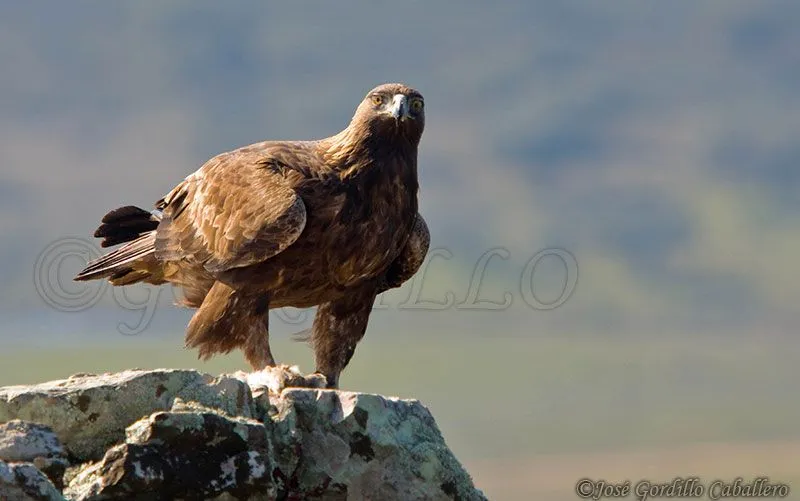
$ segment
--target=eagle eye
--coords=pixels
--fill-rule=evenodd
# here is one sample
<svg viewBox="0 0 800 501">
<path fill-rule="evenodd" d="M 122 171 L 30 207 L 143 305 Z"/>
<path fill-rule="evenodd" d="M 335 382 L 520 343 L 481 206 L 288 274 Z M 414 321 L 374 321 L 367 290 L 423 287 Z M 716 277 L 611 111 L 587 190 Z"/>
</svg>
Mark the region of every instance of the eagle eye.
<svg viewBox="0 0 800 501">
<path fill-rule="evenodd" d="M 420 98 L 413 98 L 410 103 L 410 109 L 414 114 L 418 113 L 422 111 L 424 107 L 424 101 Z"/>
<path fill-rule="evenodd" d="M 384 96 L 380 94 L 373 94 L 371 97 L 371 101 L 374 106 L 380 106 L 384 104 L 385 100 Z"/>
</svg>

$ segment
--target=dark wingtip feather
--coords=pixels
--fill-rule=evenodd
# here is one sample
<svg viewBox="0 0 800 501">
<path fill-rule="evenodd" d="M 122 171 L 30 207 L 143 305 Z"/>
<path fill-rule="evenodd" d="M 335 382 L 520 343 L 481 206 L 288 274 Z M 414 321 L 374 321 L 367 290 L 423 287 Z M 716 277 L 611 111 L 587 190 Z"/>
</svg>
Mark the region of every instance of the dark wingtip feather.
<svg viewBox="0 0 800 501">
<path fill-rule="evenodd" d="M 103 223 L 112 223 L 132 219 L 150 218 L 151 214 L 147 211 L 135 206 L 124 206 L 111 211 L 104 216 L 101 221 Z"/>
<path fill-rule="evenodd" d="M 134 240 L 141 234 L 136 231 L 120 231 L 108 236 L 102 240 L 100 245 L 104 248 L 109 247 Z"/>
<path fill-rule="evenodd" d="M 126 206 L 111 211 L 102 218 L 102 223 L 95 231 L 93 236 L 97 238 L 105 238 L 101 243 L 101 247 L 108 247 L 134 240 L 141 235 L 154 230 L 158 227 L 160 220 L 158 216 L 154 215 L 149 212 L 134 206 Z"/>
</svg>

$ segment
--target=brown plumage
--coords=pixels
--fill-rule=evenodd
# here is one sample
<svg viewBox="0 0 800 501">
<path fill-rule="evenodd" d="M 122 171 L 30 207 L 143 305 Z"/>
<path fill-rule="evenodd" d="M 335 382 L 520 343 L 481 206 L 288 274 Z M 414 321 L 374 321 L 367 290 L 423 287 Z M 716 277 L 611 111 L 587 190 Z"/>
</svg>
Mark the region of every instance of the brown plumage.
<svg viewBox="0 0 800 501">
<path fill-rule="evenodd" d="M 423 96 L 403 84 L 384 84 L 370 91 L 358 107 L 348 127 L 336 135 L 317 141 L 266 141 L 215 156 L 158 202 L 153 213 L 128 205 L 107 214 L 95 234 L 105 246 L 126 243 L 122 247 L 88 264 L 75 280 L 106 278 L 115 286 L 141 282 L 156 284 L 171 283 L 183 289 L 183 304 L 197 309 L 186 331 L 186 346 L 198 348 L 202 359 L 240 347 L 254 370 L 275 364 L 268 340 L 268 309 L 287 306 L 302 307 L 319 306 L 311 332 L 317 368 L 334 388 L 365 330 L 376 294 L 400 285 L 417 271 L 429 247 L 428 227 L 417 211 L 417 151 L 425 120 Z"/>
</svg>

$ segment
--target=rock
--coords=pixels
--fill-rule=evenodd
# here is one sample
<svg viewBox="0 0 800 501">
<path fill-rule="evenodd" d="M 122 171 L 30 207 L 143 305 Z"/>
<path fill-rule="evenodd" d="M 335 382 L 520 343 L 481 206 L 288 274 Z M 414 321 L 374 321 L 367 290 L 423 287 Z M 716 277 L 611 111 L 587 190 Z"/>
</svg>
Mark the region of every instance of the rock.
<svg viewBox="0 0 800 501">
<path fill-rule="evenodd" d="M 418 401 L 384 397 L 379 395 L 327 390 L 290 389 L 283 391 L 276 403 L 277 413 L 273 418 L 276 428 L 276 449 L 294 453 L 276 457 L 279 469 L 290 492 L 300 499 L 322 499 L 319 493 L 329 494 L 324 499 L 398 499 L 407 500 L 484 499 L 481 493 L 475 489 L 470 478 L 446 446 L 431 413 Z M 339 497 L 327 493 L 340 493 Z"/>
<path fill-rule="evenodd" d="M 176 397 L 195 401 L 237 415 L 252 416 L 251 395 L 246 384 L 238 379 L 229 377 L 214 378 L 209 375 L 189 370 L 130 370 L 119 373 L 99 375 L 79 375 L 66 379 L 30 386 L 15 386 L 0 388 L 0 422 L 17 419 L 45 424 L 53 429 L 70 454 L 80 461 L 98 459 L 103 456 L 107 448 L 123 439 L 125 427 L 157 410 L 168 410 Z"/>
<path fill-rule="evenodd" d="M 65 501 L 64 497 L 45 475 L 31 463 L 13 463 L 0 460 L 0 498 L 4 501 Z"/>
<path fill-rule="evenodd" d="M 157 412 L 131 425 L 126 431 L 126 442 L 109 450 L 100 462 L 88 466 L 74 477 L 65 492 L 73 500 L 129 499 L 136 495 L 161 499 L 196 498 L 209 499 L 228 492 L 240 499 L 275 499 L 277 492 L 271 479 L 272 465 L 266 427 L 260 422 L 246 418 L 228 416 L 196 405 L 178 405 L 175 411 Z"/>
<path fill-rule="evenodd" d="M 302 375 L 295 367 L 279 367 L 251 374 L 239 373 L 217 377 L 188 370 L 131 371 L 95 376 L 84 375 L 40 385 L 0 388 L 0 421 L 19 418 L 33 420 L 51 427 L 72 457 L 83 464 L 70 467 L 65 495 L 71 500 L 142 499 L 238 499 L 334 500 L 357 499 L 404 500 L 481 500 L 485 498 L 447 447 L 431 414 L 420 402 L 376 395 L 324 389 L 324 377 Z M 318 388 L 292 388 L 295 383 Z"/>
<path fill-rule="evenodd" d="M 52 429 L 44 425 L 18 420 L 13 420 L 0 425 L 0 460 L 11 462 L 31 462 L 40 470 L 45 473 L 58 488 L 63 488 L 62 479 L 68 464 L 64 449 Z"/>
<path fill-rule="evenodd" d="M 46 426 L 19 420 L 12 420 L 0 425 L 0 459 L 11 462 L 30 461 L 37 457 L 64 457 L 64 450 L 52 429 Z"/>
</svg>

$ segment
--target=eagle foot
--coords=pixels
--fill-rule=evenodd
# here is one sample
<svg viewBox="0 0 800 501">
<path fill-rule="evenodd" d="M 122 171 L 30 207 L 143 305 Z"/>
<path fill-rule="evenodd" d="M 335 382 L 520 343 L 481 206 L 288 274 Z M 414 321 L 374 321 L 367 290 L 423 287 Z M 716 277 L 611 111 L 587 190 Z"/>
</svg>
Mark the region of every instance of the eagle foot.
<svg viewBox="0 0 800 501">
<path fill-rule="evenodd" d="M 327 379 L 324 374 L 318 373 L 313 373 L 308 375 L 303 376 L 292 381 L 290 387 L 307 388 L 318 388 L 323 389 L 328 387 Z"/>
<path fill-rule="evenodd" d="M 286 388 L 325 388 L 329 386 L 326 377 L 322 374 L 318 373 L 314 373 L 307 375 L 302 374 L 297 366 L 281 365 L 266 367 L 264 369 L 246 374 L 246 379 L 251 388 L 257 389 L 268 390 L 270 393 L 279 394 Z"/>
</svg>

